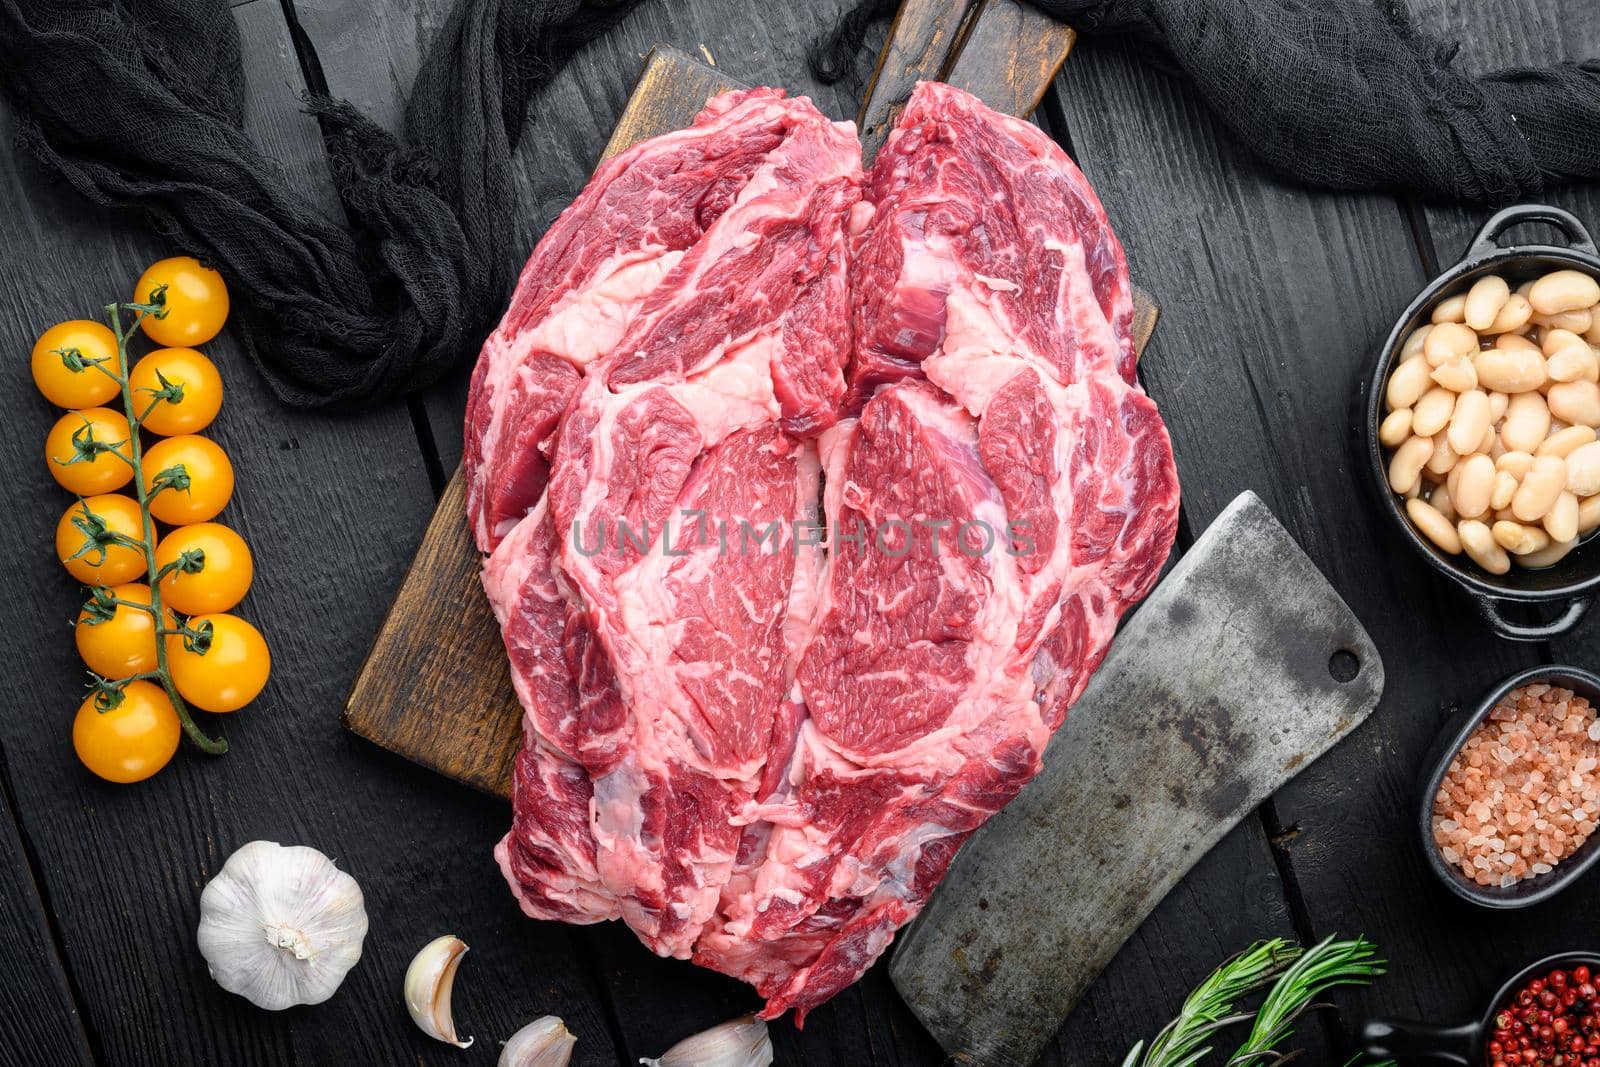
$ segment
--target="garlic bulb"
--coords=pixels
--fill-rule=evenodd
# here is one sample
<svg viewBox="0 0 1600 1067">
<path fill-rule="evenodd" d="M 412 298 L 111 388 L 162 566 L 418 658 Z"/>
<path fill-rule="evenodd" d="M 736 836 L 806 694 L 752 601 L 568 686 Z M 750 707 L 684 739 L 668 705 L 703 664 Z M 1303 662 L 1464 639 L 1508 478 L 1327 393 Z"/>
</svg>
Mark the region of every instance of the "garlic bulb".
<svg viewBox="0 0 1600 1067">
<path fill-rule="evenodd" d="M 315 848 L 254 840 L 235 851 L 202 891 L 197 941 L 215 982 L 266 1010 L 280 1010 L 296 1005 L 321 1003 L 331 997 L 352 967 L 359 961 L 368 925 L 363 896 L 356 881 Z"/>
<path fill-rule="evenodd" d="M 747 1015 L 729 1021 L 680 1041 L 658 1059 L 640 1059 L 646 1067 L 766 1067 L 773 1063 L 774 1053 L 766 1023 L 753 1015 Z"/>
<path fill-rule="evenodd" d="M 455 935 L 445 935 L 431 941 L 418 952 L 409 966 L 404 979 L 404 995 L 409 1013 L 420 1029 L 431 1037 L 465 1049 L 472 1044 L 474 1038 L 459 1041 L 452 1019 L 451 998 L 455 974 L 468 947 Z"/>
<path fill-rule="evenodd" d="M 545 1015 L 517 1031 L 506 1043 L 497 1062 L 497 1067 L 568 1067 L 577 1040 L 566 1028 L 559 1017 Z"/>
</svg>

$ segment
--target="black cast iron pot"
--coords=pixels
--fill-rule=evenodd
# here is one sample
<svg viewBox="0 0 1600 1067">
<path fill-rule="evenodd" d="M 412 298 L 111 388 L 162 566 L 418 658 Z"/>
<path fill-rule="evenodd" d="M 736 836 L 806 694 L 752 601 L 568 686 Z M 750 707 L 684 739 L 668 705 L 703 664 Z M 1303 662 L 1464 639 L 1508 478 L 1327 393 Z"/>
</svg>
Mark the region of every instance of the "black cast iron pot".
<svg viewBox="0 0 1600 1067">
<path fill-rule="evenodd" d="M 1600 251 L 1583 225 L 1571 213 L 1548 205 L 1524 205 L 1508 208 L 1494 215 L 1473 239 L 1463 259 L 1436 278 L 1411 302 L 1388 335 L 1367 390 L 1364 417 L 1367 464 L 1388 524 L 1431 568 L 1456 583 L 1472 597 L 1493 630 L 1504 638 L 1526 641 L 1544 640 L 1571 629 L 1582 617 L 1600 584 L 1600 538 L 1592 533 L 1560 563 L 1541 571 L 1515 567 L 1503 577 L 1489 574 L 1464 557 L 1453 557 L 1439 550 L 1413 527 L 1403 510 L 1403 501 L 1387 489 L 1387 460 L 1377 435 L 1388 377 L 1407 335 L 1429 320 L 1432 308 L 1442 300 L 1469 289 L 1479 277 L 1497 272 L 1514 286 L 1554 270 L 1573 268 L 1600 278 Z M 1499 237 L 1510 228 L 1532 221 L 1556 225 L 1570 242 L 1567 246 L 1526 244 L 1501 247 Z M 1504 606 L 1507 602 L 1556 607 L 1556 617 L 1545 624 L 1523 624 L 1506 617 Z"/>
<path fill-rule="evenodd" d="M 1364 1024 L 1360 1036 L 1363 1055 L 1373 1060 L 1394 1059 L 1403 1064 L 1426 1062 L 1482 1067 L 1487 1064 L 1486 1049 L 1488 1038 L 1494 1032 L 1493 1019 L 1527 982 L 1554 969 L 1568 969 L 1583 963 L 1594 969 L 1600 968 L 1600 952 L 1574 951 L 1551 956 L 1531 964 L 1504 983 L 1489 1002 L 1487 1009 L 1479 1020 L 1455 1026 L 1442 1026 L 1402 1019 L 1376 1019 Z"/>
</svg>

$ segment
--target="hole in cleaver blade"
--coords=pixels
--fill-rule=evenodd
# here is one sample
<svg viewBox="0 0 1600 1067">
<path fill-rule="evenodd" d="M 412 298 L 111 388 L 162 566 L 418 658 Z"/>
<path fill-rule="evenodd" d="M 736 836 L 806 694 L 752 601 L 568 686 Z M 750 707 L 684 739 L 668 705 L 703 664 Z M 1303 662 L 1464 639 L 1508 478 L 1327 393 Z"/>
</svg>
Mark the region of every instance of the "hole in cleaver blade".
<svg viewBox="0 0 1600 1067">
<path fill-rule="evenodd" d="M 1136 612 L 1046 750 L 1044 770 L 1016 799 L 969 838 L 921 915 L 902 939 L 890 966 L 892 980 L 909 1005 L 957 1063 L 1015 1067 L 1035 1061 L 1077 1001 L 1128 937 L 1201 856 L 1269 795 L 1367 718 L 1382 695 L 1384 670 L 1378 652 L 1354 615 L 1258 497 L 1247 491 L 1231 503 Z"/>
</svg>

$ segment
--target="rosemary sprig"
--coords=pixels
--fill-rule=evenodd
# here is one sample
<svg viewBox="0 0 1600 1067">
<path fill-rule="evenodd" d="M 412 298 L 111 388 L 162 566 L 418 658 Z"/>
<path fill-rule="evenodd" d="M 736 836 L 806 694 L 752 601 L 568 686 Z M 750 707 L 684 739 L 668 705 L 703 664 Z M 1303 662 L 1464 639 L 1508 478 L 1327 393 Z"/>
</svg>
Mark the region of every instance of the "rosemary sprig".
<svg viewBox="0 0 1600 1067">
<path fill-rule="evenodd" d="M 1195 1067 L 1213 1051 L 1213 1036 L 1226 1027 L 1251 1022 L 1251 1032 L 1242 1047 L 1227 1061 L 1228 1067 L 1259 1067 L 1283 1062 L 1298 1054 L 1277 1049 L 1293 1032 L 1291 1023 L 1307 1010 L 1320 1006 L 1314 999 L 1335 986 L 1367 983 L 1384 972 L 1384 962 L 1377 958 L 1374 946 L 1362 938 L 1340 941 L 1330 938 L 1308 950 L 1281 938 L 1260 942 L 1222 964 L 1193 990 L 1174 1018 L 1149 1043 L 1137 1042 L 1122 1062 L 1122 1067 Z M 1244 999 L 1263 990 L 1269 990 L 1259 1009 L 1249 1010 L 1239 1006 Z"/>
<path fill-rule="evenodd" d="M 1303 953 L 1287 970 L 1266 997 L 1257 1013 L 1249 1036 L 1228 1062 L 1229 1067 L 1249 1067 L 1280 1062 L 1286 1057 L 1275 1049 L 1293 1034 L 1292 1024 L 1306 1010 L 1323 1006 L 1315 1000 L 1331 988 L 1348 985 L 1365 985 L 1386 972 L 1385 963 L 1377 956 L 1375 947 L 1363 938 L 1339 942 L 1330 937 Z"/>
<path fill-rule="evenodd" d="M 1302 953 L 1299 947 L 1283 939 L 1272 939 L 1256 944 L 1224 963 L 1198 985 L 1185 1001 L 1176 1017 L 1159 1032 L 1146 1049 L 1143 1041 L 1135 1045 L 1123 1062 L 1122 1067 L 1191 1067 L 1207 1055 L 1212 1048 L 1201 1045 L 1220 1028 L 1249 1019 L 1248 1015 L 1236 1014 L 1236 1005 L 1242 998 L 1267 986 Z"/>
</svg>

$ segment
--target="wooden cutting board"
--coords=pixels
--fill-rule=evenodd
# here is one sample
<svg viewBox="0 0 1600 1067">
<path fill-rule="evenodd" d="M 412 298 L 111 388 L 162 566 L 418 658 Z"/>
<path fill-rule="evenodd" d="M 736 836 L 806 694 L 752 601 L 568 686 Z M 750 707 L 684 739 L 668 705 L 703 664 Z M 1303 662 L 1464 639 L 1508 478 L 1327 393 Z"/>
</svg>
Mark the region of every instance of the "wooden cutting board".
<svg viewBox="0 0 1600 1067">
<path fill-rule="evenodd" d="M 356 680 L 343 713 L 344 726 L 380 746 L 478 789 L 509 798 L 512 760 L 521 742 L 521 717 L 498 628 L 479 584 L 480 559 L 465 523 L 463 479 L 458 468 L 443 493 L 410 568 Z M 866 96 L 859 121 L 871 152 L 882 142 L 916 80 L 935 77 L 970 91 L 995 108 L 1023 116 L 1032 112 L 1071 48 L 1073 31 L 1012 0 L 979 0 L 965 6 L 942 0 L 907 0 L 900 10 Z M 644 139 L 687 126 L 711 95 L 739 86 L 720 72 L 674 49 L 659 45 L 651 52 L 601 161 Z M 1135 341 L 1141 352 L 1155 326 L 1155 302 L 1135 291 Z"/>
</svg>

